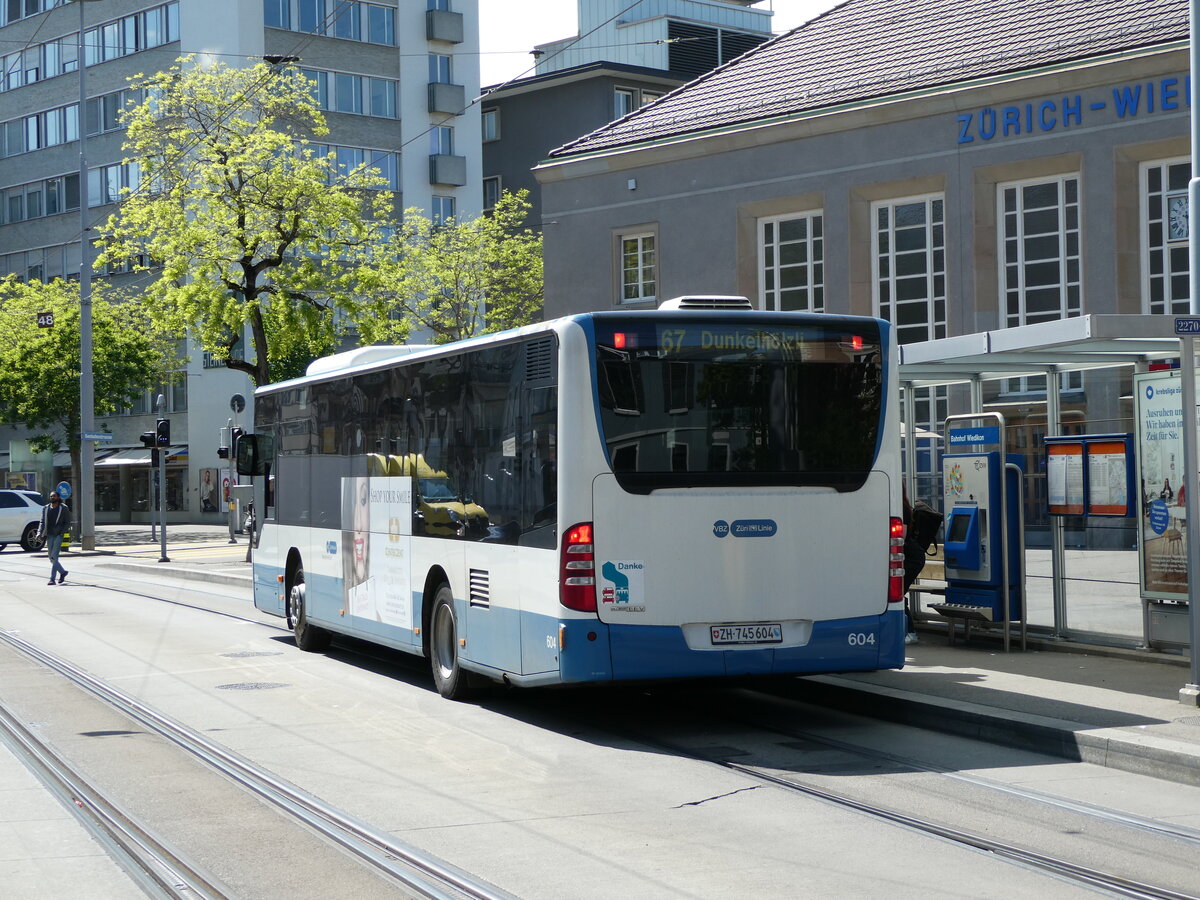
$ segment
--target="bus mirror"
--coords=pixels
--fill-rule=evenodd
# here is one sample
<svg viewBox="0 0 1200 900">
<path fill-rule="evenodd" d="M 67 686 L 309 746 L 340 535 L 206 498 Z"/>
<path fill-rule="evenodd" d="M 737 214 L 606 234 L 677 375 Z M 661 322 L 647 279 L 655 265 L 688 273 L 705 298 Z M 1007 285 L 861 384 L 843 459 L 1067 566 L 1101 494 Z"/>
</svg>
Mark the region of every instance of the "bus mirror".
<svg viewBox="0 0 1200 900">
<path fill-rule="evenodd" d="M 242 434 L 236 444 L 236 467 L 238 475 L 253 476 L 266 475 L 274 454 L 273 441 L 270 436 L 261 434 Z"/>
</svg>

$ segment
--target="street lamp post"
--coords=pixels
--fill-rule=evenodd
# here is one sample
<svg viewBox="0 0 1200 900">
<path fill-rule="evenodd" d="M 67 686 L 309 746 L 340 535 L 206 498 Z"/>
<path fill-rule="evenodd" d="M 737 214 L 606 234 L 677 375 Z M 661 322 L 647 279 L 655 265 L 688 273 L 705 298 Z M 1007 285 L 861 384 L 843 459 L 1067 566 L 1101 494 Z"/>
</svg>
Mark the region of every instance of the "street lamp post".
<svg viewBox="0 0 1200 900">
<path fill-rule="evenodd" d="M 87 114 L 84 4 L 99 0 L 73 0 L 79 7 L 79 28 L 77 48 L 77 69 L 79 76 L 79 106 L 77 116 L 79 147 L 80 238 L 81 244 L 80 285 L 80 464 L 78 498 L 81 548 L 85 551 L 95 550 L 95 473 L 94 442 L 86 436 L 95 431 L 94 406 L 93 338 L 91 280 L 91 248 L 88 203 L 88 168 L 86 156 Z"/>
</svg>

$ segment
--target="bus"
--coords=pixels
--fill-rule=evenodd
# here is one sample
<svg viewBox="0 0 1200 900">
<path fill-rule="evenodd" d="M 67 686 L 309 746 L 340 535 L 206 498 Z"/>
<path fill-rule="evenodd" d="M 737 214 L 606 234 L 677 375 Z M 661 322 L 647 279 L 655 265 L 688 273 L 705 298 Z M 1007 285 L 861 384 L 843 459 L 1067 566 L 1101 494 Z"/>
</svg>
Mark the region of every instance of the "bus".
<svg viewBox="0 0 1200 900">
<path fill-rule="evenodd" d="M 253 556 L 254 604 L 286 619 L 302 651 L 323 651 L 338 634 L 427 657 L 439 693 L 462 700 L 489 683 L 535 686 L 875 670 L 903 666 L 903 539 L 895 337 L 890 324 L 874 318 L 755 310 L 745 298 L 678 298 L 657 309 L 581 314 L 433 348 L 367 348 L 315 362 L 306 376 L 257 390 L 254 429 L 234 449 L 240 474 L 253 476 L 260 520 Z"/>
</svg>

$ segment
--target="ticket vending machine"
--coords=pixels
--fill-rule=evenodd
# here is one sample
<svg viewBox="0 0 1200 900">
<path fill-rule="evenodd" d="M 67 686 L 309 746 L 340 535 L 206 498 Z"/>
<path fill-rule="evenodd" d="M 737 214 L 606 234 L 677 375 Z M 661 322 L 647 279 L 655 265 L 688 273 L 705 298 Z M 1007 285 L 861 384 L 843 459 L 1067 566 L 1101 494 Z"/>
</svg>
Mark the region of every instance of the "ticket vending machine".
<svg viewBox="0 0 1200 900">
<path fill-rule="evenodd" d="M 1021 525 L 1020 457 L 1013 455 L 1006 460 L 998 450 L 984 452 L 948 454 L 943 458 L 944 511 L 945 517 L 944 557 L 947 586 L 944 614 L 990 622 L 1022 621 L 1023 549 Z M 1006 611 L 1003 599 L 1006 582 L 1011 603 Z M 1007 573 L 1003 563 L 1005 546 L 1008 552 Z"/>
</svg>

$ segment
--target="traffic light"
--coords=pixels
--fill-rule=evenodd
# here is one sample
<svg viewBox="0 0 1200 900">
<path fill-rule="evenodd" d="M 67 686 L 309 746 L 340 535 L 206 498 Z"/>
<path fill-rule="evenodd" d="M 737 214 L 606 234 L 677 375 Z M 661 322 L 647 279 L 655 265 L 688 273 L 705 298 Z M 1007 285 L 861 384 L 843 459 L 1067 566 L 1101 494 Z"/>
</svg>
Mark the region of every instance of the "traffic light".
<svg viewBox="0 0 1200 900">
<path fill-rule="evenodd" d="M 145 432 L 141 434 L 140 439 L 144 446 L 148 448 L 154 448 L 157 444 L 157 436 L 156 432 Z"/>
<path fill-rule="evenodd" d="M 157 447 L 168 447 L 170 444 L 170 420 L 165 418 L 157 419 Z"/>
<path fill-rule="evenodd" d="M 237 459 L 237 447 L 239 438 L 244 434 L 244 429 L 240 427 L 235 426 L 230 429 L 230 448 L 229 453 L 231 459 Z"/>
</svg>

